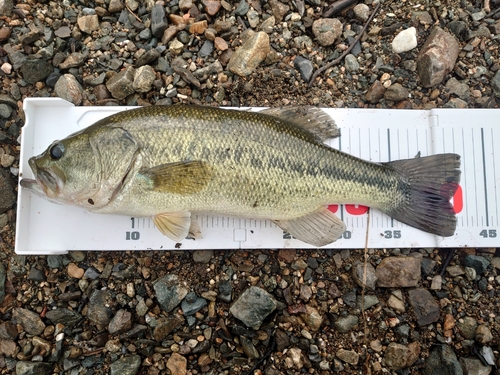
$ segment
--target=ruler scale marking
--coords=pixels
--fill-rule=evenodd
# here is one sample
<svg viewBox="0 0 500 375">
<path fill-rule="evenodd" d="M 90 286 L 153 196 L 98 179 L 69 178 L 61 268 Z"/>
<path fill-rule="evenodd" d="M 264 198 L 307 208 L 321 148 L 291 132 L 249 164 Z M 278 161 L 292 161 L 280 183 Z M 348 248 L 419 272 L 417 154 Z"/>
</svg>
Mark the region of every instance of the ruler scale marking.
<svg viewBox="0 0 500 375">
<path fill-rule="evenodd" d="M 484 134 L 484 128 L 480 128 L 481 134 L 481 143 L 483 171 L 484 189 L 485 208 L 485 212 L 486 226 L 489 227 L 489 217 L 488 196 L 487 178 L 486 167 L 485 153 Z"/>
</svg>

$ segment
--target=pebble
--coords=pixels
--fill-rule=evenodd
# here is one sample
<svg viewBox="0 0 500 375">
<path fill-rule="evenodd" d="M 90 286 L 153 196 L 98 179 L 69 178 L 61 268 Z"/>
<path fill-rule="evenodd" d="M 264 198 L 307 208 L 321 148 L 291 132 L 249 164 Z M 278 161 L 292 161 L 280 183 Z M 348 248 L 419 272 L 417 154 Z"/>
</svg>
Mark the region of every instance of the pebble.
<svg viewBox="0 0 500 375">
<path fill-rule="evenodd" d="M 466 339 L 473 339 L 476 333 L 476 330 L 478 326 L 477 320 L 472 317 L 466 316 L 458 321 L 456 325 L 461 335 Z"/>
<path fill-rule="evenodd" d="M 463 373 L 460 363 L 458 361 L 456 356 L 451 347 L 445 344 L 437 344 L 431 347 L 429 355 L 425 361 L 425 366 L 421 373 L 424 375 L 462 375 Z"/>
<path fill-rule="evenodd" d="M 219 293 L 216 297 L 223 302 L 227 303 L 231 302 L 232 296 L 232 285 L 230 281 L 225 281 L 220 284 L 219 289 Z"/>
<path fill-rule="evenodd" d="M 53 325 L 62 324 L 68 327 L 72 327 L 82 320 L 82 316 L 76 312 L 63 307 L 58 308 L 47 311 L 46 316 L 51 322 Z"/>
<path fill-rule="evenodd" d="M 96 324 L 101 325 L 108 325 L 113 315 L 111 308 L 113 299 L 112 293 L 108 290 L 94 290 L 91 295 L 89 299 L 88 306 L 88 313 L 87 315 L 90 320 Z"/>
<path fill-rule="evenodd" d="M 214 254 L 214 250 L 197 250 L 193 252 L 193 261 L 196 263 L 208 264 L 212 258 Z"/>
<path fill-rule="evenodd" d="M 203 298 L 197 296 L 195 292 L 191 292 L 186 295 L 186 296 L 182 302 L 181 305 L 182 310 L 185 316 L 188 316 L 193 315 L 199 311 L 204 307 L 207 305 L 207 301 Z"/>
<path fill-rule="evenodd" d="M 27 309 L 21 308 L 14 308 L 12 311 L 12 318 L 19 324 L 20 324 L 27 333 L 33 335 L 41 335 L 46 327 L 39 315 Z"/>
<path fill-rule="evenodd" d="M 434 298 L 428 290 L 421 288 L 416 288 L 418 289 L 413 289 L 408 292 L 409 301 L 416 315 L 419 326 L 424 326 L 439 320 L 440 309 L 438 304 Z"/>
<path fill-rule="evenodd" d="M 15 366 L 16 370 L 16 375 L 48 375 L 52 374 L 53 364 L 41 362 L 36 362 L 18 361 Z"/>
<path fill-rule="evenodd" d="M 401 31 L 394 39 L 392 43 L 392 48 L 394 53 L 401 53 L 409 51 L 413 49 L 417 46 L 417 36 L 416 38 L 417 33 L 415 27 L 411 27 Z"/>
<path fill-rule="evenodd" d="M 353 9 L 354 14 L 356 18 L 357 19 L 365 23 L 368 19 L 370 14 L 370 10 L 369 6 L 363 3 L 361 3 L 356 5 Z"/>
<path fill-rule="evenodd" d="M 481 256 L 473 255 L 467 255 L 464 259 L 464 264 L 466 267 L 470 267 L 474 269 L 478 275 L 483 275 L 486 270 L 490 264 L 490 262 L 485 258 Z"/>
<path fill-rule="evenodd" d="M 366 100 L 370 103 L 375 104 L 379 102 L 384 96 L 386 89 L 383 85 L 381 81 L 377 80 L 376 80 L 368 90 L 365 95 L 365 100 Z"/>
<path fill-rule="evenodd" d="M 341 349 L 336 352 L 336 357 L 343 361 L 352 365 L 357 365 L 357 364 L 359 360 L 359 354 L 352 350 L 349 350 Z"/>
<path fill-rule="evenodd" d="M 156 325 L 153 332 L 153 336 L 155 340 L 160 341 L 164 340 L 169 334 L 183 323 L 184 323 L 184 319 L 180 316 L 176 315 L 172 315 L 165 318 L 162 317 L 156 320 Z"/>
<path fill-rule="evenodd" d="M 334 44 L 337 39 L 341 36 L 342 32 L 343 26 L 339 19 L 335 18 L 321 18 L 313 22 L 312 26 L 312 30 L 315 37 L 319 44 L 323 46 L 330 46 Z"/>
<path fill-rule="evenodd" d="M 217 0 L 202 0 L 203 3 L 205 11 L 211 16 L 213 16 L 217 14 L 221 7 L 221 1 Z"/>
<path fill-rule="evenodd" d="M 243 292 L 239 298 L 235 301 L 229 310 L 233 316 L 243 322 L 247 326 L 254 329 L 259 329 L 264 319 L 277 308 L 277 303 L 273 296 L 263 289 L 255 286 L 251 286 Z"/>
<path fill-rule="evenodd" d="M 405 303 L 402 299 L 402 295 L 400 292 L 398 297 L 395 293 L 392 293 L 387 302 L 388 306 L 400 313 L 402 313 L 406 311 Z"/>
<path fill-rule="evenodd" d="M 154 70 L 150 65 L 144 65 L 136 69 L 132 86 L 135 91 L 138 92 L 145 93 L 150 91 L 152 87 L 153 83 L 156 78 L 156 75 Z"/>
<path fill-rule="evenodd" d="M 120 309 L 111 320 L 108 327 L 108 331 L 113 335 L 119 334 L 124 332 L 132 328 L 133 321 L 132 314 L 128 311 Z"/>
<path fill-rule="evenodd" d="M 230 71 L 242 77 L 250 75 L 266 58 L 270 51 L 270 46 L 269 37 L 266 33 L 261 31 L 254 34 L 244 42 L 242 46 L 236 50 L 234 54 L 231 57 L 227 66 Z"/>
<path fill-rule="evenodd" d="M 133 83 L 135 74 L 135 68 L 129 66 L 124 69 L 110 78 L 106 83 L 106 87 L 114 98 L 119 100 L 124 99 L 128 96 L 134 93 Z"/>
<path fill-rule="evenodd" d="M 466 83 L 458 81 L 456 78 L 452 77 L 447 82 L 445 87 L 447 91 L 451 94 L 453 94 L 457 95 L 460 99 L 465 99 L 469 98 L 470 94 L 469 87 Z"/>
<path fill-rule="evenodd" d="M 73 75 L 69 74 L 64 74 L 58 79 L 54 87 L 54 91 L 57 96 L 70 102 L 76 105 L 80 105 L 83 101 L 83 89 L 81 85 Z"/>
<path fill-rule="evenodd" d="M 80 279 L 83 277 L 85 270 L 79 267 L 74 263 L 69 263 L 68 265 L 67 272 L 69 277 Z"/>
<path fill-rule="evenodd" d="M 409 91 L 400 84 L 396 83 L 388 87 L 384 94 L 384 98 L 387 100 L 394 101 L 399 101 L 403 100 L 408 99 L 409 95 Z"/>
<path fill-rule="evenodd" d="M 460 48 L 455 38 L 447 32 L 436 26 L 433 29 L 423 45 L 417 58 L 417 74 L 423 87 L 432 87 L 442 82 L 445 77 L 454 67 Z"/>
<path fill-rule="evenodd" d="M 345 65 L 346 69 L 350 72 L 355 72 L 359 70 L 360 66 L 358 61 L 356 57 L 352 54 L 348 54 L 345 58 Z"/>
<path fill-rule="evenodd" d="M 167 361 L 166 365 L 171 375 L 186 375 L 187 373 L 187 361 L 185 357 L 177 353 L 173 353 Z"/>
<path fill-rule="evenodd" d="M 384 358 L 386 366 L 393 370 L 400 370 L 412 366 L 418 359 L 420 354 L 421 348 L 419 342 L 414 342 L 408 345 L 398 344 L 400 343 L 391 342 L 387 347 L 384 353 Z"/>
<path fill-rule="evenodd" d="M 352 315 L 348 315 L 345 317 L 343 317 L 336 320 L 334 324 L 336 329 L 339 333 L 346 333 L 357 327 L 359 323 L 359 319 L 358 316 Z"/>
<path fill-rule="evenodd" d="M 314 69 L 312 64 L 311 61 L 301 56 L 297 56 L 294 60 L 294 66 L 299 72 L 304 81 L 307 82 L 311 79 L 313 72 Z"/>
<path fill-rule="evenodd" d="M 479 325 L 476 330 L 475 335 L 475 337 L 474 337 L 476 341 L 482 344 L 486 344 L 490 343 L 493 339 L 493 336 L 488 326 L 484 325 Z"/>
<path fill-rule="evenodd" d="M 189 292 L 188 288 L 182 283 L 179 282 L 177 275 L 173 274 L 169 274 L 155 281 L 153 286 L 156 294 L 156 297 L 160 306 L 164 311 L 168 312 L 172 311 L 175 307 L 179 305 Z"/>
<path fill-rule="evenodd" d="M 366 263 L 366 268 L 364 262 L 355 262 L 352 268 L 352 275 L 356 283 L 361 287 L 365 287 L 371 290 L 375 290 L 377 279 L 375 269 L 370 263 Z"/>
<path fill-rule="evenodd" d="M 500 70 L 498 70 L 494 76 L 491 81 L 491 85 L 493 90 L 493 92 L 495 95 L 495 96 L 500 98 Z"/>
<path fill-rule="evenodd" d="M 99 30 L 99 21 L 98 17 L 95 13 L 94 15 L 87 15 L 80 17 L 79 17 L 77 22 L 79 27 L 81 31 L 85 33 L 90 34 L 94 31 Z"/>
<path fill-rule="evenodd" d="M 8 75 L 9 74 L 12 72 L 12 68 L 13 68 L 11 64 L 6 62 L 2 64 L 0 68 L 4 73 Z"/>
<path fill-rule="evenodd" d="M 54 68 L 46 61 L 42 59 L 27 59 L 22 62 L 20 69 L 22 75 L 24 80 L 29 84 L 33 84 L 37 82 L 42 81 L 49 76 L 52 72 Z M 13 68 L 16 68 L 15 63 Z"/>
<path fill-rule="evenodd" d="M 421 269 L 420 264 L 421 260 L 413 257 L 387 257 L 382 260 L 376 269 L 377 283 L 378 287 L 388 287 L 392 288 L 396 287 L 412 287 L 417 286 L 421 278 Z"/>
<path fill-rule="evenodd" d="M 301 316 L 304 321 L 309 328 L 310 330 L 315 331 L 315 332 L 319 330 L 323 322 L 323 318 L 319 311 L 314 307 L 309 305 L 306 305 L 306 312 L 303 314 Z"/>
<path fill-rule="evenodd" d="M 253 344 L 251 340 L 244 336 L 240 336 L 240 343 L 244 352 L 247 356 L 248 358 L 255 359 L 260 358 L 260 354 Z"/>
<path fill-rule="evenodd" d="M 489 375 L 493 367 L 489 365 L 485 365 L 477 358 L 467 358 L 461 357 L 459 361 L 461 365 L 465 375 Z"/>
<path fill-rule="evenodd" d="M 134 375 L 138 372 L 141 365 L 141 357 L 138 355 L 134 355 L 132 356 L 124 357 L 117 360 L 111 363 L 110 370 L 110 375 Z"/>
</svg>

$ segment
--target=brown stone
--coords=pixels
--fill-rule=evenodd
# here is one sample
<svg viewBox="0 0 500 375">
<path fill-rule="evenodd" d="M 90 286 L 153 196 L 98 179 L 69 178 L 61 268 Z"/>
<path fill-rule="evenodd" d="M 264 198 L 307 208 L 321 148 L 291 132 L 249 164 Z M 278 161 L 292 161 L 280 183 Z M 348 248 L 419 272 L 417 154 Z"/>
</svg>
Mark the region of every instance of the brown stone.
<svg viewBox="0 0 500 375">
<path fill-rule="evenodd" d="M 435 299 L 428 290 L 421 288 L 410 290 L 408 294 L 410 303 L 414 310 L 419 326 L 424 326 L 430 324 L 439 320 L 439 316 L 440 312 L 439 306 Z"/>
<path fill-rule="evenodd" d="M 191 34 L 203 34 L 206 29 L 208 28 L 208 24 L 206 20 L 201 20 L 203 21 L 194 22 L 189 28 L 189 30 Z"/>
<path fill-rule="evenodd" d="M 219 10 L 221 6 L 221 2 L 218 0 L 204 0 L 203 3 L 206 13 L 207 13 L 211 16 L 214 16 Z"/>
<path fill-rule="evenodd" d="M 67 272 L 70 277 L 80 279 L 83 277 L 85 270 L 79 267 L 74 263 L 69 263 L 68 266 Z"/>
<path fill-rule="evenodd" d="M 11 34 L 11 29 L 9 28 L 10 27 L 4 26 L 0 28 L 0 42 L 6 41 L 10 36 Z"/>
<path fill-rule="evenodd" d="M 417 360 L 420 354 L 421 348 L 419 342 L 414 342 L 406 346 L 402 344 L 392 342 L 388 346 L 384 354 L 384 358 L 386 366 L 393 370 L 399 370 L 404 368 L 409 367 L 414 364 Z"/>
<path fill-rule="evenodd" d="M 217 50 L 224 51 L 228 49 L 228 44 L 223 38 L 219 37 L 215 37 L 214 41 L 214 45 Z"/>
<path fill-rule="evenodd" d="M 172 375 L 186 375 L 187 373 L 187 362 L 186 358 L 181 355 L 177 353 L 173 353 L 167 361 L 166 365 L 168 369 Z"/>
<path fill-rule="evenodd" d="M 286 263 L 291 263 L 294 259 L 296 255 L 296 250 L 294 249 L 281 249 L 278 253 L 278 259 L 283 261 Z"/>
<path fill-rule="evenodd" d="M 380 287 L 410 287 L 417 286 L 421 278 L 421 270 L 420 266 L 421 260 L 413 257 L 389 257 L 383 259 L 376 269 L 377 281 L 377 285 Z"/>
<path fill-rule="evenodd" d="M 366 94 L 365 95 L 365 99 L 371 103 L 374 104 L 378 103 L 384 96 L 386 89 L 383 85 L 379 80 L 376 80 L 368 90 Z"/>
</svg>

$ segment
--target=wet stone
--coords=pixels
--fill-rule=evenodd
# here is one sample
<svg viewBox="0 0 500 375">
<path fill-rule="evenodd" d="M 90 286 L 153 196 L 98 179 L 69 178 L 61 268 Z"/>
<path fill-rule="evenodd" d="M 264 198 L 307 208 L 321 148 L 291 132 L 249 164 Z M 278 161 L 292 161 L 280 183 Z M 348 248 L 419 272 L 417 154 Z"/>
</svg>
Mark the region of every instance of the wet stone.
<svg viewBox="0 0 500 375">
<path fill-rule="evenodd" d="M 431 347 L 429 355 L 425 361 L 425 366 L 421 373 L 424 375 L 462 375 L 463 373 L 460 363 L 459 363 L 455 354 L 450 346 L 443 344 L 438 344 Z"/>
<path fill-rule="evenodd" d="M 54 365 L 49 363 L 39 362 L 18 361 L 16 365 L 16 375 L 48 375 L 52 374 L 53 369 Z"/>
<path fill-rule="evenodd" d="M 186 296 L 182 302 L 181 305 L 182 310 L 185 316 L 188 316 L 193 315 L 207 305 L 207 301 L 203 298 L 197 296 L 195 292 L 191 292 L 186 295 Z"/>
<path fill-rule="evenodd" d="M 164 311 L 169 312 L 173 310 L 177 306 L 181 303 L 182 299 L 187 295 L 189 290 L 186 286 L 179 282 L 177 275 L 171 274 L 163 277 L 155 281 L 154 286 L 155 293 L 159 304 Z"/>
<path fill-rule="evenodd" d="M 103 325 L 108 325 L 113 315 L 110 307 L 112 304 L 112 293 L 108 290 L 95 290 L 92 294 L 89 299 L 88 306 L 88 313 L 87 315 L 90 320 L 96 324 Z"/>
<path fill-rule="evenodd" d="M 49 310 L 46 314 L 46 317 L 55 325 L 59 323 L 69 327 L 72 327 L 78 323 L 82 318 L 80 314 L 74 311 L 70 310 L 66 308 L 61 307 L 53 310 Z"/>
<path fill-rule="evenodd" d="M 232 315 L 243 322 L 247 326 L 258 330 L 264 319 L 272 312 L 276 309 L 277 304 L 274 298 L 265 290 L 255 286 L 251 286 L 243 292 L 241 296 L 237 299 L 230 309 Z"/>
<path fill-rule="evenodd" d="M 138 371 L 141 364 L 141 357 L 138 355 L 132 355 L 134 356 L 125 357 L 111 363 L 110 370 L 110 375 L 135 375 Z"/>
<path fill-rule="evenodd" d="M 27 309 L 21 308 L 14 308 L 12 313 L 13 319 L 19 323 L 24 329 L 28 333 L 32 335 L 39 335 L 45 330 L 45 325 L 41 319 L 39 315 Z"/>
<path fill-rule="evenodd" d="M 409 301 L 413 308 L 418 321 L 419 326 L 424 326 L 439 320 L 439 316 L 440 310 L 438 304 L 434 298 L 428 290 L 422 288 L 418 288 L 409 291 Z"/>
<path fill-rule="evenodd" d="M 20 70 L 24 80 L 29 84 L 33 84 L 37 82 L 42 81 L 49 76 L 53 69 L 52 65 L 48 62 L 42 59 L 26 59 L 22 64 Z"/>
</svg>

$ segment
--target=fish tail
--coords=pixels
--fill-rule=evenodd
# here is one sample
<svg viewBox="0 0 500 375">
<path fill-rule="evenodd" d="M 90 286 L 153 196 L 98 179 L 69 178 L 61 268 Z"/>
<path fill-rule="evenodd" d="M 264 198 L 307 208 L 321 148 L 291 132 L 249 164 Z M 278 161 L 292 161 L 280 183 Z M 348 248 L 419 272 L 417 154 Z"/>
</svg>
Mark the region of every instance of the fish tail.
<svg viewBox="0 0 500 375">
<path fill-rule="evenodd" d="M 383 211 L 388 215 L 404 223 L 424 231 L 437 235 L 447 237 L 452 236 L 455 232 L 457 219 L 450 200 L 457 190 L 460 179 L 460 155 L 448 153 L 391 162 L 385 164 L 399 172 L 403 177 L 402 199 L 399 205 Z"/>
</svg>

